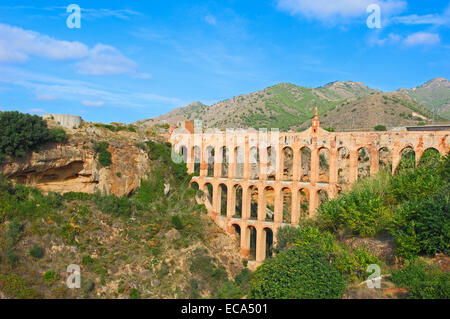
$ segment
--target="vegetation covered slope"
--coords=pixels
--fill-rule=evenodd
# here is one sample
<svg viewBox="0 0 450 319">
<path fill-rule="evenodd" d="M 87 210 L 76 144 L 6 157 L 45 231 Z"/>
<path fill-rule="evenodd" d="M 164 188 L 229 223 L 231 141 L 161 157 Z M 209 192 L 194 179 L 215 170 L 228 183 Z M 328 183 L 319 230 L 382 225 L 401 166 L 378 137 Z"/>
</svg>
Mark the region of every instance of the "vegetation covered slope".
<svg viewBox="0 0 450 319">
<path fill-rule="evenodd" d="M 303 87 L 287 83 L 281 83 L 247 95 L 241 95 L 215 104 L 210 106 L 197 102 L 152 119 L 139 121 L 138 125 L 151 125 L 165 123 L 175 125 L 180 121 L 187 120 L 192 121 L 196 119 L 204 121 L 204 127 L 233 128 L 278 128 L 283 131 L 294 130 L 306 127 L 314 114 L 314 107 L 318 106 L 320 117 L 329 117 L 325 119 L 326 125 L 338 129 L 345 129 L 360 128 L 368 130 L 372 130 L 377 123 L 388 127 L 429 123 L 432 118 L 432 111 L 437 108 L 437 121 L 450 117 L 449 111 L 450 91 L 449 82 L 441 77 L 412 90 L 403 89 L 390 93 L 384 93 L 379 90 L 369 88 L 363 84 L 349 81 L 343 82 L 336 81 L 318 88 Z M 360 111 L 357 117 L 354 113 L 347 114 L 355 108 Z M 349 123 L 349 118 L 353 118 L 355 122 Z"/>
<path fill-rule="evenodd" d="M 432 114 L 430 111 L 407 96 L 399 93 L 379 93 L 362 97 L 355 100 L 343 102 L 332 109 L 320 115 L 321 125 L 324 128 L 332 128 L 337 131 L 354 130 L 372 130 L 378 125 L 382 125 L 390 128 L 411 125 L 423 125 L 431 122 Z M 311 126 L 311 120 L 309 120 L 294 128 L 298 130 L 303 130 Z M 438 115 L 435 119 L 441 119 Z"/>
<path fill-rule="evenodd" d="M 344 100 L 351 99 L 377 92 L 360 83 L 348 82 L 334 82 L 319 88 L 308 88 L 286 83 L 279 84 L 251 94 L 238 96 L 218 103 L 209 107 L 198 102 L 147 121 L 140 121 L 139 124 L 148 124 L 166 122 L 170 124 L 175 124 L 180 120 L 190 120 L 199 119 L 203 121 L 207 127 L 251 127 L 258 128 L 262 127 L 279 128 L 284 131 L 297 123 L 301 123 L 311 118 L 314 114 L 314 107 L 318 107 L 321 113 L 332 108 Z"/>
<path fill-rule="evenodd" d="M 432 112 L 436 111 L 436 114 L 441 116 L 449 120 L 450 118 L 450 81 L 444 78 L 440 77 L 435 79 L 431 80 L 424 84 L 418 87 L 411 89 L 400 89 L 399 92 L 405 94 L 409 96 Z"/>
<path fill-rule="evenodd" d="M 62 196 L 55 193 L 44 195 L 37 189 L 13 185 L 4 179 L 0 179 L 0 295 L 10 298 L 187 298 L 212 297 L 220 294 L 221 287 L 242 272 L 243 264 L 239 255 L 238 244 L 221 231 L 206 215 L 204 205 L 198 205 L 195 199 L 196 191 L 187 187 L 190 177 L 186 173 L 186 166 L 170 161 L 170 145 L 149 142 L 144 146 L 150 154 L 152 170 L 147 179 L 142 181 L 141 187 L 129 198 L 110 196 L 100 194 L 68 193 Z M 81 289 L 69 289 L 66 285 L 67 267 L 72 264 L 81 266 Z M 166 185 L 170 185 L 169 194 L 165 194 Z"/>
</svg>

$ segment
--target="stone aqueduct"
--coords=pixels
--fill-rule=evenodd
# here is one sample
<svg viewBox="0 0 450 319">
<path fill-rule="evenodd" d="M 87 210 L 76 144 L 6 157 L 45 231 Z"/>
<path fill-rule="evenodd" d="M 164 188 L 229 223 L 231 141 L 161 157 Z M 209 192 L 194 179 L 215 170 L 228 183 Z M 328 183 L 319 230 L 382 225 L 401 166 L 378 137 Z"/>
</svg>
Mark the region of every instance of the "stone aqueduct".
<svg viewBox="0 0 450 319">
<path fill-rule="evenodd" d="M 327 198 L 333 198 L 346 189 L 359 178 L 377 173 L 381 166 L 385 166 L 395 172 L 403 156 L 408 152 L 414 156 L 417 166 L 424 152 L 431 149 L 445 155 L 450 151 L 450 131 L 437 131 L 415 132 L 406 131 L 366 132 L 329 132 L 321 129 L 317 112 L 310 129 L 300 133 L 281 133 L 277 131 L 235 130 L 212 130 L 204 132 L 191 122 L 185 122 L 182 129 L 174 129 L 169 140 L 173 146 L 174 153 L 182 155 L 182 159 L 187 163 L 189 173 L 197 173 L 191 183 L 191 187 L 197 187 L 205 193 L 205 201 L 209 214 L 217 224 L 231 234 L 238 233 L 240 238 L 241 254 L 249 260 L 249 265 L 255 266 L 264 261 L 267 254 L 271 254 L 270 246 L 275 242 L 277 228 L 287 225 L 297 225 L 300 218 L 313 216 L 321 201 Z"/>
</svg>

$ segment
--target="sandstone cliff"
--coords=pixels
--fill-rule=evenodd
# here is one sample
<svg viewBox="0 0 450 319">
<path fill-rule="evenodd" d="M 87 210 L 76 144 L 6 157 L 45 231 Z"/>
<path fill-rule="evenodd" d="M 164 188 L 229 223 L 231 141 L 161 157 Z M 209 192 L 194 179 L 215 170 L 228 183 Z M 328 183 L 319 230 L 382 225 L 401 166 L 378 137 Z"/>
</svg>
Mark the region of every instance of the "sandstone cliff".
<svg viewBox="0 0 450 319">
<path fill-rule="evenodd" d="M 147 153 L 136 146 L 136 142 L 144 141 L 138 134 L 127 131 L 114 132 L 102 127 L 97 127 L 92 124 L 85 123 L 79 128 L 66 129 L 68 140 L 61 144 L 50 144 L 42 147 L 40 151 L 30 154 L 26 157 L 7 162 L 0 166 L 0 173 L 18 183 L 39 188 L 42 192 L 56 192 L 60 193 L 75 192 L 93 193 L 98 191 L 119 196 L 126 195 L 139 186 L 140 181 L 149 171 L 149 163 Z M 108 150 L 111 154 L 112 164 L 108 167 L 101 167 L 97 160 L 97 155 L 92 144 L 105 140 L 109 145 Z M 48 122 L 50 127 L 58 124 L 50 120 Z"/>
</svg>

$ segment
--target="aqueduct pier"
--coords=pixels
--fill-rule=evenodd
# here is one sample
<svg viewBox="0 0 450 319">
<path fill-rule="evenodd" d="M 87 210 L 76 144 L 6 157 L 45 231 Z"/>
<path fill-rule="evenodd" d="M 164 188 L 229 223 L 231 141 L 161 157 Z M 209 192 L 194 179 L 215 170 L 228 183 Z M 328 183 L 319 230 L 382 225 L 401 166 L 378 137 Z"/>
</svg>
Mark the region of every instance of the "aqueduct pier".
<svg viewBox="0 0 450 319">
<path fill-rule="evenodd" d="M 376 174 L 380 168 L 384 167 L 395 173 L 403 158 L 410 157 L 414 165 L 418 165 L 425 152 L 438 152 L 445 156 L 450 150 L 450 130 L 442 131 L 412 132 L 408 131 L 362 132 L 329 132 L 320 128 L 317 113 L 309 130 L 298 133 L 281 133 L 277 131 L 235 130 L 218 131 L 214 130 L 204 131 L 192 122 L 183 122 L 183 128 L 174 130 L 169 140 L 177 152 L 187 164 L 188 172 L 196 175 L 191 182 L 191 186 L 202 190 L 205 194 L 208 213 L 219 226 L 231 234 L 238 233 L 240 238 L 241 253 L 254 266 L 260 264 L 271 251 L 270 247 L 274 242 L 277 228 L 287 225 L 298 225 L 299 219 L 304 217 L 313 216 L 321 202 L 335 197 L 360 178 Z"/>
</svg>

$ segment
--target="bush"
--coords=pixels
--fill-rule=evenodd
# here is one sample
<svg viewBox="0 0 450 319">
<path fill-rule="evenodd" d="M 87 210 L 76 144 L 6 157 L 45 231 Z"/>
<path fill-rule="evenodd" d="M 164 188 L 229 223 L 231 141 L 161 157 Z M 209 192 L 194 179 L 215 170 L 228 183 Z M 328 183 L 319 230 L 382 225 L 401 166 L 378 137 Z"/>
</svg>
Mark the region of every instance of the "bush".
<svg viewBox="0 0 450 319">
<path fill-rule="evenodd" d="M 339 298 L 343 295 L 346 284 L 343 276 L 330 263 L 327 253 L 318 247 L 295 247 L 279 254 L 276 258 L 268 260 L 256 270 L 250 285 L 249 298 L 282 299 L 291 298 L 295 299 L 308 298 Z"/>
<path fill-rule="evenodd" d="M 98 161 L 101 166 L 106 167 L 110 166 L 112 164 L 111 155 L 111 154 L 108 150 L 109 144 L 106 142 L 102 142 L 98 143 L 94 143 L 94 149 L 98 154 Z"/>
<path fill-rule="evenodd" d="M 132 288 L 134 289 L 131 289 L 130 294 L 130 299 L 138 299 L 142 298 L 140 296 L 140 292 L 136 289 Z"/>
<path fill-rule="evenodd" d="M 39 259 L 43 257 L 45 252 L 43 248 L 35 244 L 29 251 L 29 254 L 33 257 L 37 259 Z"/>
<path fill-rule="evenodd" d="M 0 157 L 4 159 L 6 156 L 15 157 L 22 157 L 29 153 L 29 152 L 37 150 L 40 146 L 48 142 L 54 141 L 57 136 L 51 133 L 47 126 L 46 122 L 41 118 L 39 116 L 20 113 L 16 111 L 0 112 Z"/>
<path fill-rule="evenodd" d="M 183 228 L 183 224 L 180 217 L 177 215 L 175 215 L 171 217 L 171 221 L 174 227 L 178 230 L 184 229 Z"/>
<path fill-rule="evenodd" d="M 0 290 L 9 296 L 14 297 L 20 299 L 36 299 L 40 297 L 39 292 L 35 289 L 29 286 L 25 279 L 17 274 L 12 273 L 10 274 L 0 274 Z"/>
<path fill-rule="evenodd" d="M 387 131 L 387 130 L 386 126 L 382 125 L 378 125 L 374 127 L 374 130 L 377 131 Z"/>
<path fill-rule="evenodd" d="M 443 272 L 436 267 L 428 266 L 423 261 L 416 260 L 415 262 L 407 264 L 406 266 L 399 270 L 392 272 L 391 277 L 392 281 L 399 287 L 409 288 L 408 298 L 419 299 L 446 299 L 450 298 L 450 274 Z"/>
<path fill-rule="evenodd" d="M 395 250 L 398 255 L 410 259 L 415 257 L 419 254 L 424 254 L 433 256 L 437 253 L 441 253 L 450 254 L 450 183 L 439 190 L 436 194 L 429 198 L 415 199 L 404 203 L 398 210 L 395 216 L 395 222 L 391 232 L 394 236 Z"/>
<path fill-rule="evenodd" d="M 58 274 L 54 271 L 53 270 L 49 270 L 45 272 L 43 276 L 44 281 L 48 282 L 49 283 L 55 282 L 58 278 Z"/>
<path fill-rule="evenodd" d="M 318 210 L 319 214 L 319 219 L 321 227 L 335 232 L 340 229 L 349 231 L 352 234 L 366 237 L 374 236 L 379 233 L 387 230 L 392 220 L 392 213 L 389 207 L 385 206 L 384 194 L 391 178 L 388 172 L 382 171 L 374 178 L 358 181 L 352 189 L 352 190 L 336 198 L 321 205 Z"/>
<path fill-rule="evenodd" d="M 59 127 L 57 128 L 53 128 L 50 133 L 51 133 L 52 139 L 54 141 L 60 143 L 66 140 L 67 139 L 67 135 L 64 129 Z"/>
</svg>

